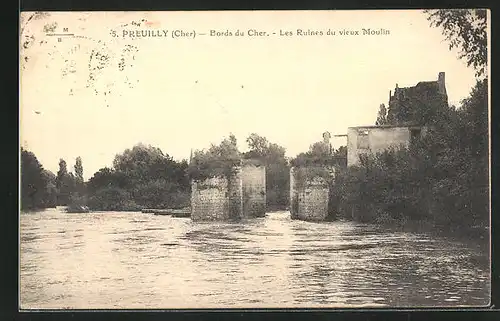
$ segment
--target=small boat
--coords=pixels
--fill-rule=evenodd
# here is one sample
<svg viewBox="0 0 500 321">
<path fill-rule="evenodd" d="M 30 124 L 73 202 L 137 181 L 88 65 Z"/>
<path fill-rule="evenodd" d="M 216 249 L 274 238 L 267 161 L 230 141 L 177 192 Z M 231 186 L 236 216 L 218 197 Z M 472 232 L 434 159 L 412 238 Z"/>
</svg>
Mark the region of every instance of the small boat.
<svg viewBox="0 0 500 321">
<path fill-rule="evenodd" d="M 90 211 L 88 207 L 86 206 L 80 205 L 76 205 L 78 206 L 69 206 L 64 210 L 68 213 L 89 213 Z"/>
<path fill-rule="evenodd" d="M 170 209 L 156 209 L 158 210 L 154 210 L 153 213 L 155 215 L 171 215 L 172 213 Z"/>
<path fill-rule="evenodd" d="M 190 217 L 191 215 L 191 208 L 186 208 L 182 209 L 178 209 L 173 211 L 172 213 L 172 217 Z"/>
<path fill-rule="evenodd" d="M 171 215 L 174 217 L 190 217 L 191 213 L 191 211 L 190 207 L 186 207 L 188 208 L 174 209 L 142 209 L 141 212 L 144 213 L 150 213 L 156 215 Z"/>
</svg>

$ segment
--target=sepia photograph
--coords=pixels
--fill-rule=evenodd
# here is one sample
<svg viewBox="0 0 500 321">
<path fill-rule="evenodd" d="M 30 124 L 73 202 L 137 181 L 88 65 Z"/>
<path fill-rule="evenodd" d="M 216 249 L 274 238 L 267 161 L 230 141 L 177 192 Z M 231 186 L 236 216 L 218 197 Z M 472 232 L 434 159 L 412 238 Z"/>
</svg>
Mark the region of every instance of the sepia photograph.
<svg viewBox="0 0 500 321">
<path fill-rule="evenodd" d="M 250 309 L 479 308 L 491 305 L 490 78 L 490 11 L 486 9 L 243 11 L 44 11 L 19 13 L 19 311 L 156 309 Z"/>
</svg>

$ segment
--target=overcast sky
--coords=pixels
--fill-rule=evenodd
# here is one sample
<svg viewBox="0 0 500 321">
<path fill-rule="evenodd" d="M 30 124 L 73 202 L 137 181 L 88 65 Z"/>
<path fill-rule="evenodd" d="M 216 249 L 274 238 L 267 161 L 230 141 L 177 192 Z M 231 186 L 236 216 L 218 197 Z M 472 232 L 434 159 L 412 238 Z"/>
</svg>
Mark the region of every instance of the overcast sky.
<svg viewBox="0 0 500 321">
<path fill-rule="evenodd" d="M 389 91 L 394 89 L 396 82 L 401 87 L 412 86 L 419 82 L 436 80 L 439 72 L 446 72 L 446 85 L 450 103 L 455 105 L 468 95 L 475 82 L 474 72 L 450 50 L 439 28 L 432 28 L 421 11 L 373 11 L 297 12 L 112 13 L 52 13 L 47 17 L 27 22 L 23 16 L 24 35 L 33 36 L 30 45 L 22 52 L 28 59 L 21 74 L 21 144 L 34 153 L 45 168 L 57 173 L 59 159 L 64 158 L 72 171 L 76 156 L 83 158 L 84 176 L 88 179 L 101 167 L 110 166 L 115 155 L 140 142 L 158 147 L 176 159 L 188 158 L 191 149 L 201 149 L 218 142 L 231 132 L 236 135 L 241 151 L 246 149 L 245 139 L 250 133 L 255 132 L 286 148 L 289 157 L 308 149 L 309 145 L 321 139 L 321 133 L 327 130 L 334 134 L 345 134 L 348 126 L 374 125 L 380 103 L 388 103 Z M 161 33 L 165 28 L 170 33 L 173 29 L 196 30 L 196 39 L 163 37 L 147 38 L 123 38 L 123 31 L 148 30 Z M 238 28 L 245 33 L 251 28 L 271 34 L 263 37 L 214 37 L 199 35 L 214 30 L 235 32 Z M 358 30 L 362 28 L 387 29 L 391 34 L 376 36 L 340 36 L 339 29 Z M 43 28 L 57 22 L 54 33 L 62 33 L 65 27 L 78 38 L 65 37 L 60 41 L 44 34 Z M 296 33 L 297 29 L 323 30 L 324 36 L 279 36 L 280 30 Z M 345 138 L 339 138 L 332 141 L 335 148 L 345 143 Z M 143 19 L 151 24 L 138 27 L 131 24 Z M 338 31 L 334 37 L 325 34 L 328 29 Z M 98 66 L 96 58 L 108 61 Z M 110 32 L 114 30 L 119 37 L 113 38 Z M 105 57 L 95 56 L 96 51 Z"/>
</svg>

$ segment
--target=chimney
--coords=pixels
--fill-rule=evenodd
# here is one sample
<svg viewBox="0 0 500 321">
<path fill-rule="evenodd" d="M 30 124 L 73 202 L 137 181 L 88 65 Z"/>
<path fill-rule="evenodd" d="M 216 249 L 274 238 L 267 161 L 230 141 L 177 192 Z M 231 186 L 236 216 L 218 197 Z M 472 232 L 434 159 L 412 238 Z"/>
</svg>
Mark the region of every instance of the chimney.
<svg viewBox="0 0 500 321">
<path fill-rule="evenodd" d="M 330 142 L 331 134 L 327 131 L 325 132 L 324 132 L 322 136 L 323 136 L 323 139 L 325 143 L 329 143 Z"/>
<path fill-rule="evenodd" d="M 439 92 L 444 95 L 447 95 L 445 83 L 445 72 L 439 72 L 438 77 L 438 84 Z"/>
</svg>

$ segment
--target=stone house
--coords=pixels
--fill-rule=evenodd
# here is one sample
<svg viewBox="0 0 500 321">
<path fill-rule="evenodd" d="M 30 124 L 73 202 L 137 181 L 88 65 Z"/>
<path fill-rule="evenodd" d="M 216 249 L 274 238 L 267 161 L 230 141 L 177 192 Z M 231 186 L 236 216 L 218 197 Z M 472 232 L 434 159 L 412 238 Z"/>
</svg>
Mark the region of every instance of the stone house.
<svg viewBox="0 0 500 321">
<path fill-rule="evenodd" d="M 359 164 L 359 156 L 367 154 L 375 154 L 383 151 L 391 147 L 399 147 L 401 146 L 408 147 L 411 142 L 425 134 L 426 130 L 426 127 L 418 126 L 402 126 L 382 125 L 380 126 L 369 126 L 349 127 L 347 133 L 347 166 L 351 166 Z"/>
<path fill-rule="evenodd" d="M 365 154 L 374 154 L 385 150 L 391 147 L 397 147 L 401 146 L 408 147 L 411 142 L 425 134 L 428 128 L 421 124 L 426 124 L 434 118 L 438 113 L 440 108 L 448 105 L 448 99 L 445 82 L 445 72 L 440 72 L 436 81 L 421 81 L 414 86 L 401 88 L 396 84 L 394 92 L 389 92 L 389 106 L 384 124 L 373 126 L 367 126 L 349 127 L 347 131 L 347 166 L 357 165 L 359 162 L 359 156 Z"/>
</svg>

